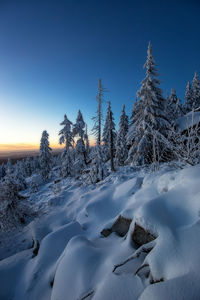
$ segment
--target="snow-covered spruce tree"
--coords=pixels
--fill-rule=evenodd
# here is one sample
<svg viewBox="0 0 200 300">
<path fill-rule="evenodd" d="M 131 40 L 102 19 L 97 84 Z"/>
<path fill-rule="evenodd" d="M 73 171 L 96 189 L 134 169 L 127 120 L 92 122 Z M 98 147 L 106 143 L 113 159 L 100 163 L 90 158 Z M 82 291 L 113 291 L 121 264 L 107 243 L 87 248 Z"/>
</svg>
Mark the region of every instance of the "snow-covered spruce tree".
<svg viewBox="0 0 200 300">
<path fill-rule="evenodd" d="M 115 125 L 112 111 L 110 101 L 108 103 L 108 107 L 107 112 L 106 119 L 103 131 L 102 140 L 104 144 L 103 146 L 104 154 L 105 158 L 104 156 L 105 161 L 106 161 L 110 159 L 111 163 L 111 170 L 114 171 L 114 156 L 115 150 L 116 136 Z"/>
<path fill-rule="evenodd" d="M 128 132 L 128 139 L 130 135 L 135 138 L 133 138 L 133 143 L 129 149 L 129 153 L 128 160 L 132 163 L 136 165 L 152 164 L 155 160 L 163 161 L 167 160 L 168 156 L 170 155 L 169 150 L 166 145 L 161 140 L 157 141 L 156 152 L 156 158 L 153 149 L 154 132 L 157 137 L 157 132 L 165 137 L 167 136 L 170 126 L 167 117 L 165 109 L 166 108 L 163 96 L 162 91 L 159 87 L 160 82 L 157 78 L 157 72 L 154 59 L 152 52 L 152 47 L 150 43 L 149 44 L 147 54 L 147 58 L 146 62 L 144 66 L 146 69 L 146 76 L 142 83 L 141 87 L 137 94 L 138 98 L 140 99 L 139 103 L 139 111 L 137 114 L 137 118 L 134 123 L 134 125 L 131 129 L 132 133 Z"/>
<path fill-rule="evenodd" d="M 168 104 L 167 111 L 166 111 L 168 115 L 168 120 L 172 123 L 179 117 L 183 114 L 183 111 L 180 99 L 178 98 L 176 94 L 176 90 L 175 89 L 171 89 L 171 93 L 168 100 Z"/>
<path fill-rule="evenodd" d="M 70 150 L 73 148 L 73 142 L 72 123 L 67 117 L 65 113 L 64 117 L 64 121 L 59 124 L 65 126 L 60 130 L 59 135 L 60 135 L 59 142 L 61 144 L 65 144 L 65 147 L 61 157 L 61 173 L 62 177 L 73 176 L 74 172 L 73 167 L 72 154 Z"/>
<path fill-rule="evenodd" d="M 33 157 L 31 161 L 31 165 L 32 173 L 38 172 L 40 168 L 39 157 L 35 156 L 36 157 Z"/>
<path fill-rule="evenodd" d="M 136 137 L 135 126 L 139 122 L 137 121 L 142 120 L 142 114 L 144 109 L 143 104 L 144 103 L 140 100 L 138 101 L 137 97 L 135 101 L 136 102 L 134 102 L 131 115 L 129 128 L 128 131 L 126 138 L 127 145 L 129 150 L 128 153 L 128 157 L 126 161 L 126 163 L 131 163 L 133 162 L 133 158 L 135 154 L 135 147 L 137 143 Z"/>
<path fill-rule="evenodd" d="M 196 72 L 195 71 L 194 77 L 192 82 L 193 90 L 193 108 L 195 109 L 200 107 L 200 81 L 198 77 L 198 73 Z"/>
<path fill-rule="evenodd" d="M 2 163 L 0 167 L 0 181 L 6 174 L 6 169 L 4 163 Z"/>
<path fill-rule="evenodd" d="M 31 158 L 29 157 L 27 157 L 25 161 L 25 164 L 26 176 L 29 177 L 31 176 L 32 172 Z"/>
<path fill-rule="evenodd" d="M 186 163 L 193 166 L 194 165 L 200 162 L 200 133 L 199 126 L 200 118 L 199 120 L 195 118 L 195 116 L 194 107 L 190 113 L 191 114 L 187 114 L 186 118 L 186 130 L 183 131 L 185 132 L 180 132 L 178 128 L 179 127 L 173 127 L 171 131 L 170 132 L 170 146 L 177 160 L 181 162 Z"/>
<path fill-rule="evenodd" d="M 120 119 L 119 125 L 119 129 L 117 133 L 116 144 L 116 164 L 120 166 L 120 165 L 124 165 L 124 163 L 126 160 L 128 156 L 128 150 L 126 141 L 126 137 L 128 132 L 128 117 L 126 114 L 125 109 L 125 105 L 123 105 L 123 107 Z"/>
<path fill-rule="evenodd" d="M 6 166 L 6 174 L 9 173 L 10 173 L 10 174 L 14 172 L 14 167 L 13 166 L 10 158 L 8 158 Z"/>
<path fill-rule="evenodd" d="M 99 79 L 98 90 L 98 92 L 96 98 L 98 104 L 96 114 L 96 116 L 91 119 L 94 121 L 94 125 L 92 130 L 94 135 L 97 139 L 97 145 L 101 145 L 101 137 L 102 125 L 103 117 L 102 110 L 103 94 L 105 90 L 103 86 L 102 87 L 101 79 Z"/>
<path fill-rule="evenodd" d="M 52 150 L 49 146 L 49 135 L 45 129 L 42 134 L 41 140 L 40 143 L 40 157 L 39 155 L 40 161 L 40 167 L 41 167 L 40 171 L 43 179 L 46 180 L 48 179 L 50 174 L 51 168 L 51 160 L 52 156 L 51 152 Z"/>
<path fill-rule="evenodd" d="M 81 139 L 83 139 L 85 130 L 84 131 L 85 126 L 85 122 L 84 122 L 82 114 L 80 110 L 79 109 L 78 114 L 76 119 L 76 123 L 73 126 L 73 134 L 74 136 L 78 135 Z"/>
<path fill-rule="evenodd" d="M 22 191 L 22 190 L 26 189 L 27 185 L 26 184 L 25 175 L 24 177 L 24 172 L 21 167 L 21 162 L 19 161 L 17 161 L 16 165 L 15 163 L 14 179 L 16 183 L 18 190 L 18 191 Z"/>
<path fill-rule="evenodd" d="M 20 223 L 24 223 L 28 211 L 26 205 L 23 201 L 24 197 L 20 196 L 18 192 L 18 187 L 15 181 L 14 176 L 13 174 L 8 172 L 6 176 L 3 179 L 0 184 L 0 231 L 7 231 L 13 227 L 17 226 Z"/>
<path fill-rule="evenodd" d="M 32 193 L 34 193 L 38 192 L 38 184 L 36 180 L 35 176 L 32 176 L 30 184 L 30 189 Z"/>
<path fill-rule="evenodd" d="M 96 183 L 103 180 L 108 174 L 106 166 L 103 161 L 102 153 L 100 144 L 95 147 L 96 148 L 94 154 L 90 168 L 90 172 L 89 175 L 91 183 Z"/>
<path fill-rule="evenodd" d="M 191 111 L 192 111 L 193 107 L 193 90 L 190 82 L 188 82 L 186 88 L 185 97 L 184 108 L 184 112 L 185 114 Z"/>
<path fill-rule="evenodd" d="M 26 163 L 25 159 L 22 159 L 19 164 L 20 172 L 23 176 L 25 179 L 27 177 L 26 164 Z"/>
<path fill-rule="evenodd" d="M 73 135 L 78 138 L 76 145 L 76 153 L 75 157 L 76 157 L 74 166 L 76 175 L 79 175 L 85 167 L 86 163 L 86 151 L 84 142 L 85 124 L 81 111 L 79 109 L 77 117 L 76 122 L 73 127 Z"/>
</svg>

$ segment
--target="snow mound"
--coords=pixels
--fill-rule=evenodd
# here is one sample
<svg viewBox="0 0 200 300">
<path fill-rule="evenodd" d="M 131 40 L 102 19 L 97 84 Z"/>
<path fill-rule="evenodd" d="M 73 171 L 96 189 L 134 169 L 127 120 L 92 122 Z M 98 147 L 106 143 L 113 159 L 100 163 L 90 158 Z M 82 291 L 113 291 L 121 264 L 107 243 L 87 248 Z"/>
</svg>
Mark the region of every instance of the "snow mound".
<svg viewBox="0 0 200 300">
<path fill-rule="evenodd" d="M 95 185 L 85 186 L 69 180 L 63 180 L 59 194 L 55 195 L 48 185 L 44 186 L 38 201 L 37 205 L 46 203 L 46 214 L 39 217 L 26 227 L 26 237 L 28 241 L 29 249 L 23 250 L 19 247 L 17 253 L 0 261 L 0 299 L 15 299 L 25 300 L 29 299 L 62 300 L 66 299 L 71 300 L 77 299 L 110 300 L 114 299 L 125 300 L 133 299 L 148 300 L 162 299 L 166 300 L 181 299 L 199 299 L 200 289 L 199 283 L 200 279 L 199 269 L 200 227 L 200 165 L 180 170 L 174 170 L 164 165 L 159 172 L 153 173 L 139 169 L 134 172 L 128 168 L 122 168 L 108 177 L 102 182 Z M 130 228 L 125 236 L 120 236 L 113 232 L 106 238 L 99 234 L 105 228 L 111 228 L 120 215 L 131 220 Z M 147 244 L 138 245 L 134 243 L 133 234 L 136 224 L 154 236 Z M 30 243 L 32 239 L 39 244 L 38 251 L 34 257 Z M 13 248 L 16 242 L 13 234 Z"/>
</svg>

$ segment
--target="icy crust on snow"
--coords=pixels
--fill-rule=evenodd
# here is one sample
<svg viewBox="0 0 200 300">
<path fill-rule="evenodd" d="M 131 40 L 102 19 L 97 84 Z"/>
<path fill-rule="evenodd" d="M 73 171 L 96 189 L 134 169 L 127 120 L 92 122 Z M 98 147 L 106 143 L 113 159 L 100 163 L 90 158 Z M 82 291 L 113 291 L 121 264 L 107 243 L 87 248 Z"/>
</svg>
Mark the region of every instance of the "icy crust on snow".
<svg viewBox="0 0 200 300">
<path fill-rule="evenodd" d="M 35 220 L 26 227 L 26 238 L 29 242 L 29 249 L 22 251 L 20 246 L 17 253 L 0 261 L 0 299 L 27 300 L 41 299 L 48 300 L 73 300 L 80 299 L 107 300 L 118 299 L 122 300 L 137 299 L 143 300 L 199 299 L 200 291 L 200 258 L 199 254 L 200 244 L 200 165 L 180 170 L 176 170 L 164 165 L 159 172 L 151 173 L 149 169 L 133 170 L 123 167 L 96 185 L 85 186 L 71 180 L 63 180 L 59 189 L 55 194 L 52 188 L 53 183 L 43 186 L 35 199 L 38 207 L 45 207 L 45 214 Z M 151 242 L 148 251 L 140 251 L 132 241 L 132 234 L 136 223 L 155 236 L 155 240 Z M 102 229 L 111 227 L 119 215 L 133 220 L 126 237 L 119 237 L 113 232 L 106 238 L 100 234 Z M 38 254 L 34 257 L 30 242 L 32 238 L 40 243 Z M 13 235 L 13 247 L 15 247 L 15 240 Z M 58 204 L 56 199 L 60 199 Z"/>
</svg>

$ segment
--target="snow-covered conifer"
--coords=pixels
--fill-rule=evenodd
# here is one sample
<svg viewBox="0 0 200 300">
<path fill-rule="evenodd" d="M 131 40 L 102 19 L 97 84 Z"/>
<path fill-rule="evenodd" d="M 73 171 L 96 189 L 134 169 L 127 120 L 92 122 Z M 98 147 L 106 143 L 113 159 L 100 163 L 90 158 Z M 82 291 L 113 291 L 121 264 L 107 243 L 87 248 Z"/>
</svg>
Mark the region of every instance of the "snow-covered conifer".
<svg viewBox="0 0 200 300">
<path fill-rule="evenodd" d="M 37 156 L 36 155 L 33 159 L 32 165 L 33 167 L 34 172 L 35 172 L 39 171 L 40 167 L 39 157 Z"/>
<path fill-rule="evenodd" d="M 194 77 L 192 82 L 193 90 L 193 108 L 195 109 L 200 107 L 200 81 L 198 75 L 197 71 L 196 73 L 195 71 Z"/>
<path fill-rule="evenodd" d="M 75 170 L 75 174 L 78 176 L 86 166 L 86 151 L 84 142 L 84 138 L 85 130 L 84 132 L 85 124 L 81 111 L 79 109 L 77 117 L 76 122 L 73 127 L 73 131 L 74 137 L 77 137 L 78 139 L 76 145 L 75 161 L 74 166 Z"/>
<path fill-rule="evenodd" d="M 128 140 L 133 138 L 133 142 L 130 146 L 129 152 L 128 161 L 133 163 L 137 165 L 150 164 L 154 161 L 153 154 L 153 136 L 152 132 L 158 131 L 161 135 L 167 136 L 167 131 L 169 128 L 169 124 L 166 113 L 165 108 L 166 108 L 163 96 L 162 91 L 159 86 L 160 82 L 157 78 L 157 72 L 154 59 L 152 52 L 152 47 L 150 43 L 149 44 L 147 54 L 147 58 L 146 62 L 144 66 L 146 69 L 146 78 L 142 81 L 142 85 L 137 95 L 140 100 L 136 106 L 139 110 L 136 115 L 135 121 L 128 134 Z M 161 160 L 167 159 L 163 156 L 165 156 L 167 152 L 165 149 L 166 145 L 159 141 L 157 149 L 162 155 Z"/>
<path fill-rule="evenodd" d="M 49 178 L 49 176 L 51 169 L 51 160 L 52 156 L 51 152 L 52 150 L 49 146 L 49 135 L 45 129 L 42 134 L 42 135 L 40 143 L 40 163 L 41 169 L 40 171 L 43 179 L 45 180 Z"/>
<path fill-rule="evenodd" d="M 102 148 L 98 145 L 97 144 L 94 154 L 90 168 L 90 172 L 89 174 L 91 183 L 96 183 L 103 180 L 108 174 L 106 166 L 103 161 L 101 149 Z"/>
<path fill-rule="evenodd" d="M 73 174 L 72 158 L 72 154 L 70 150 L 73 148 L 73 142 L 72 123 L 67 117 L 65 113 L 64 117 L 64 121 L 59 124 L 65 126 L 60 130 L 59 134 L 60 136 L 59 143 L 62 144 L 64 143 L 65 144 L 65 148 L 62 154 L 62 159 L 61 157 L 62 162 L 61 167 L 61 174 L 63 177 L 72 176 Z"/>
<path fill-rule="evenodd" d="M 185 114 L 191 111 L 192 111 L 193 107 L 193 90 L 190 82 L 188 82 L 186 88 L 185 96 L 184 111 Z"/>
<path fill-rule="evenodd" d="M 75 173 L 78 176 L 81 172 L 82 174 L 82 172 L 86 165 L 86 154 L 85 145 L 83 139 L 81 139 L 81 138 L 77 140 L 76 147 L 76 157 L 74 165 Z"/>
<path fill-rule="evenodd" d="M 30 189 L 32 193 L 34 193 L 38 192 L 38 184 L 36 180 L 35 176 L 32 176 L 30 184 Z"/>
<path fill-rule="evenodd" d="M 176 90 L 175 89 L 171 89 L 171 93 L 168 100 L 167 115 L 168 113 L 168 120 L 172 123 L 179 117 L 183 114 L 183 112 L 181 102 L 179 98 L 178 98 L 176 94 Z"/>
<path fill-rule="evenodd" d="M 72 125 L 72 123 L 67 117 L 65 113 L 63 122 L 60 123 L 60 125 L 64 125 L 64 127 L 60 130 L 59 135 L 60 135 L 59 142 L 61 145 L 64 144 L 65 144 L 65 149 L 64 151 L 68 152 L 69 149 L 72 148 L 73 139 L 73 135 L 71 127 Z"/>
<path fill-rule="evenodd" d="M 27 214 L 26 207 L 23 203 L 22 201 L 23 197 L 19 195 L 18 190 L 18 188 L 14 178 L 14 175 L 8 172 L 6 176 L 3 179 L 0 184 L 0 231 L 5 231 L 9 230 L 12 226 L 17 226 L 18 223 L 23 223 L 25 222 L 25 218 Z"/>
<path fill-rule="evenodd" d="M 111 170 L 114 170 L 114 165 L 113 161 L 115 149 L 116 137 L 115 125 L 112 111 L 110 102 L 108 102 L 108 106 L 105 124 L 104 127 L 102 138 L 102 140 L 104 143 L 103 147 L 104 149 L 105 160 L 107 161 L 109 158 L 111 161 Z"/>
<path fill-rule="evenodd" d="M 126 141 L 126 137 L 128 132 L 128 117 L 125 112 L 125 105 L 123 105 L 123 107 L 120 119 L 119 125 L 119 129 L 117 133 L 116 146 L 116 161 L 117 165 L 124 165 L 124 163 L 126 160 L 128 156 L 128 150 Z"/>
<path fill-rule="evenodd" d="M 170 132 L 170 140 L 171 142 L 170 147 L 172 147 L 173 152 L 176 159 L 182 162 L 187 163 L 191 165 L 194 165 L 200 162 L 200 136 L 199 127 L 200 119 L 198 116 L 198 112 L 195 112 L 193 107 L 193 110 L 185 116 L 184 115 L 186 128 L 184 131 L 180 131 L 178 127 L 174 127 Z"/>
<path fill-rule="evenodd" d="M 131 120 L 126 138 L 127 145 L 129 150 L 128 153 L 127 163 L 133 162 L 133 158 L 135 154 L 135 149 L 137 142 L 135 139 L 136 137 L 136 129 L 135 125 L 138 124 L 138 120 L 142 120 L 142 114 L 144 109 L 142 101 L 136 98 L 136 99 L 133 105 L 131 116 L 130 120 Z"/>
<path fill-rule="evenodd" d="M 14 169 L 10 158 L 8 158 L 6 166 L 6 173 L 11 173 L 9 174 L 13 173 Z"/>
<path fill-rule="evenodd" d="M 73 126 L 73 134 L 74 136 L 78 135 L 82 140 L 84 136 L 84 134 L 85 122 L 84 122 L 82 114 L 80 110 L 79 109 L 78 114 L 76 119 L 76 123 Z"/>
<path fill-rule="evenodd" d="M 0 167 L 0 181 L 6 174 L 6 169 L 4 163 L 2 163 Z"/>
<path fill-rule="evenodd" d="M 73 162 L 72 156 L 72 152 L 70 150 L 68 151 L 63 152 L 62 156 L 61 171 L 61 176 L 65 178 L 69 176 L 73 176 L 75 172 Z"/>
<path fill-rule="evenodd" d="M 18 191 L 21 191 L 25 189 L 26 187 L 26 182 L 25 178 L 24 173 L 21 167 L 21 162 L 19 161 L 17 161 L 16 165 L 15 163 L 15 168 L 14 177 L 16 185 L 17 185 Z"/>
<path fill-rule="evenodd" d="M 31 158 L 29 157 L 27 157 L 25 161 L 25 165 L 26 175 L 28 177 L 30 177 L 32 173 Z"/>
<path fill-rule="evenodd" d="M 102 110 L 103 94 L 105 90 L 103 86 L 102 87 L 101 79 L 99 79 L 98 90 L 98 92 L 96 98 L 98 104 L 96 114 L 96 116 L 91 119 L 94 121 L 94 126 L 92 130 L 94 135 L 97 139 L 97 145 L 101 145 L 102 123 L 103 117 Z"/>
</svg>

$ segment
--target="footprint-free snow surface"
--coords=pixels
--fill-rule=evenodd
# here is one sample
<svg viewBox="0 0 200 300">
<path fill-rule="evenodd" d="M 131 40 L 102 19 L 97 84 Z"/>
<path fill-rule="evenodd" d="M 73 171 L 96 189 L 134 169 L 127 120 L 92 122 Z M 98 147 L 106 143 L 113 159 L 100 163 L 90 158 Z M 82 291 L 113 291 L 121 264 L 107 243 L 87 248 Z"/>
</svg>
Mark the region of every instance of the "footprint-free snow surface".
<svg viewBox="0 0 200 300">
<path fill-rule="evenodd" d="M 0 234 L 0 300 L 70 300 L 87 299 L 98 300 L 132 300 L 136 299 L 147 300 L 200 299 L 200 169 L 200 165 L 181 170 L 163 166 L 160 171 L 153 173 L 146 169 L 135 170 L 124 167 L 106 178 L 103 182 L 90 186 L 68 179 L 61 181 L 59 189 L 55 190 L 52 182 L 40 187 L 39 192 L 31 195 L 29 199 L 30 205 L 37 207 L 39 214 L 33 221 L 23 228 L 4 234 Z M 111 232 L 107 237 L 101 235 L 102 229 L 110 229 L 120 215 L 128 220 L 132 220 L 127 234 L 121 236 L 115 232 Z M 155 238 L 143 245 L 137 245 L 133 240 L 133 233 L 137 225 Z"/>
</svg>

